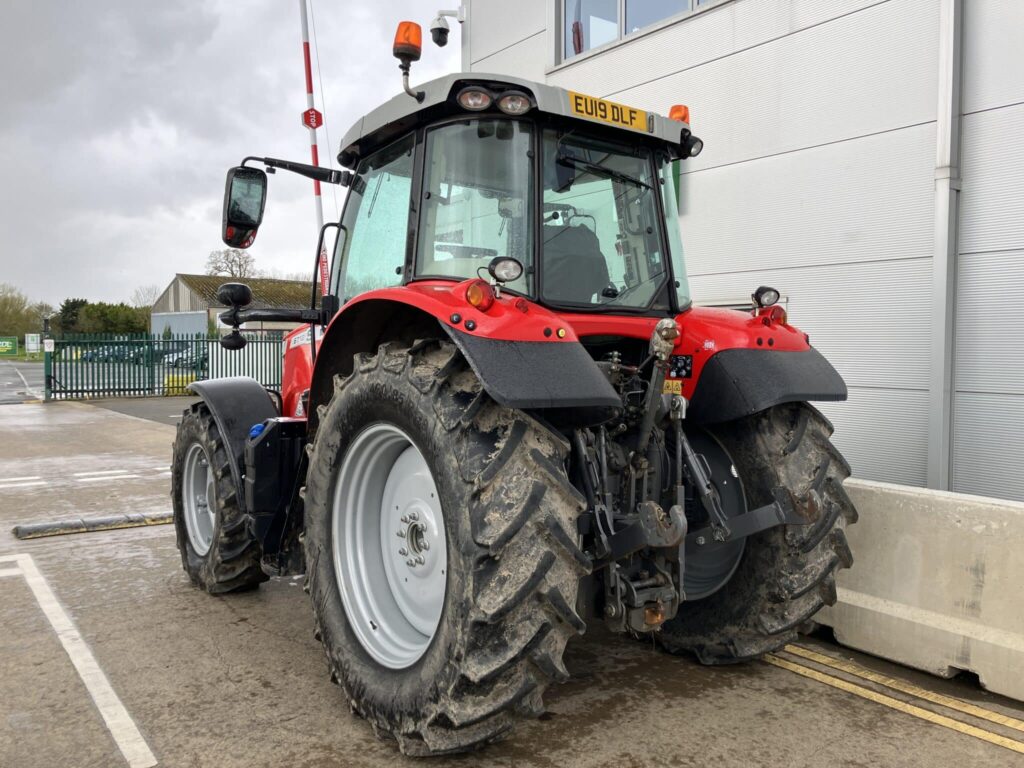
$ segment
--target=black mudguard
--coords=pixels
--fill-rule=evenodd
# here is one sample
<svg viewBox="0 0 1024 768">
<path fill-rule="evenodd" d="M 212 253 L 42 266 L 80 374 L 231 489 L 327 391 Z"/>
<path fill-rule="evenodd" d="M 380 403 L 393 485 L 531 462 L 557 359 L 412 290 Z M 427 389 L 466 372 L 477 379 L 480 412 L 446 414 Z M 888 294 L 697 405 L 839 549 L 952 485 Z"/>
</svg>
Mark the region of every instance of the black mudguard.
<svg viewBox="0 0 1024 768">
<path fill-rule="evenodd" d="M 831 364 L 816 350 L 812 348 L 804 351 L 782 351 L 751 349 L 731 349 L 718 352 L 704 365 L 687 412 L 687 420 L 699 424 L 722 422 L 745 417 L 782 403 L 808 401 L 841 401 L 847 399 L 847 385 Z"/>
<path fill-rule="evenodd" d="M 591 409 L 620 408 L 623 402 L 608 380 L 582 345 L 573 341 L 543 342 L 495 340 L 476 336 L 443 326 L 477 375 L 490 396 L 501 405 L 519 409 L 563 409 L 586 408 Z"/>
<path fill-rule="evenodd" d="M 230 467 L 240 506 L 245 507 L 245 492 L 242 478 L 244 463 L 244 448 L 251 427 L 279 415 L 274 402 L 265 388 L 257 380 L 247 377 L 229 377 L 191 383 L 190 389 L 202 398 L 209 409 L 226 444 L 231 461 Z"/>
</svg>

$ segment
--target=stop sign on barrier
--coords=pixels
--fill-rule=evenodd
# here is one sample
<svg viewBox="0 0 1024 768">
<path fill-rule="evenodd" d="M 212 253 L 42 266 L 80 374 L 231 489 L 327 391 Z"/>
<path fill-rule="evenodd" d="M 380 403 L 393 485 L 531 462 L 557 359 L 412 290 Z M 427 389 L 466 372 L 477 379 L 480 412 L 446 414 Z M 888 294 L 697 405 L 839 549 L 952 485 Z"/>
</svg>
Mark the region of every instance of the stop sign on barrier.
<svg viewBox="0 0 1024 768">
<path fill-rule="evenodd" d="M 316 129 L 323 125 L 323 117 L 321 113 L 314 108 L 306 109 L 302 114 L 302 122 L 305 127 L 312 129 Z"/>
</svg>

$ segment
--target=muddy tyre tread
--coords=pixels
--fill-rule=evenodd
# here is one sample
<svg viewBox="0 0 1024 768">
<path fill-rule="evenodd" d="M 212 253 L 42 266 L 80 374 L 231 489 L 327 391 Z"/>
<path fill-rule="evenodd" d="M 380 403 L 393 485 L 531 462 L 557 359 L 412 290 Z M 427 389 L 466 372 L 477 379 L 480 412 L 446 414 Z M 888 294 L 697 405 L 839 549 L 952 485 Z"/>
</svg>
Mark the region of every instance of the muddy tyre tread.
<svg viewBox="0 0 1024 768">
<path fill-rule="evenodd" d="M 567 442 L 526 414 L 501 407 L 488 396 L 458 350 L 446 341 L 422 340 L 410 345 L 384 344 L 372 355 L 357 355 L 351 376 L 336 378 L 334 399 L 322 412 L 321 429 L 330 428 L 332 412 L 351 390 L 397 387 L 430 413 L 432 421 L 451 447 L 451 472 L 468 502 L 468 540 L 459 542 L 472 564 L 467 598 L 457 606 L 464 613 L 450 651 L 451 659 L 435 681 L 423 681 L 431 692 L 415 708 L 369 696 L 369 686 L 334 640 L 339 631 L 325 620 L 323 608 L 331 587 L 318 567 L 306 568 L 317 630 L 327 655 L 332 679 L 342 686 L 354 711 L 369 721 L 378 737 L 395 739 L 404 754 L 433 755 L 473 750 L 506 736 L 519 718 L 543 713 L 541 694 L 550 683 L 569 677 L 561 659 L 567 639 L 585 628 L 574 608 L 581 573 L 589 571 L 589 562 L 578 548 L 575 521 L 586 505 L 561 468 L 570 450 Z M 319 505 L 331 489 L 331 473 L 342 459 L 333 456 L 330 442 L 317 435 L 306 486 L 307 520 L 326 513 Z M 307 529 L 305 540 L 309 564 L 331 555 Z"/>
<path fill-rule="evenodd" d="M 857 520 L 856 510 L 841 484 L 851 472 L 848 464 L 831 442 L 832 425 L 819 411 L 804 402 L 778 406 L 715 431 L 734 457 L 748 493 L 750 507 L 769 502 L 772 494 L 787 494 L 812 522 L 808 525 L 779 527 L 751 537 L 736 576 L 717 593 L 691 604 L 684 603 L 677 617 L 666 623 L 657 637 L 661 646 L 674 654 L 693 654 L 704 664 L 728 664 L 756 658 L 781 648 L 796 639 L 797 632 L 821 607 L 836 603 L 835 571 L 852 566 L 852 557 L 843 529 Z"/>
<path fill-rule="evenodd" d="M 232 478 L 226 445 L 207 406 L 201 402 L 193 405 L 184 412 L 173 447 L 172 476 L 172 495 L 177 543 L 184 569 L 195 586 L 211 594 L 220 594 L 251 589 L 270 578 L 261 569 L 261 547 L 252 535 L 249 515 L 240 507 Z M 189 542 L 180 496 L 182 465 L 187 449 L 198 440 L 204 445 L 216 480 L 217 507 L 213 541 L 206 556 L 197 556 Z"/>
</svg>

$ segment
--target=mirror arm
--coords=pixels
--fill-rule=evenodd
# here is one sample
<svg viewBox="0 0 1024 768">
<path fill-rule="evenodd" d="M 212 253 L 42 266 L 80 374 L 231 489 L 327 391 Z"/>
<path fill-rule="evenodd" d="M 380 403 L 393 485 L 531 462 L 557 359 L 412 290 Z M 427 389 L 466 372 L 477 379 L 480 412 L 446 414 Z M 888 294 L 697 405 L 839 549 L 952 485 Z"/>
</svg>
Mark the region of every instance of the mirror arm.
<svg viewBox="0 0 1024 768">
<path fill-rule="evenodd" d="M 325 167 L 266 157 L 247 156 L 242 162 L 243 167 L 250 161 L 260 162 L 269 168 L 275 169 L 280 168 L 325 183 L 337 184 L 343 186 L 349 185 L 353 176 L 349 171 L 338 170 Z"/>
<path fill-rule="evenodd" d="M 236 328 L 245 322 L 283 322 L 312 323 L 319 322 L 321 318 L 319 310 L 305 309 L 250 309 L 232 308 L 221 313 L 218 318 L 227 325 Z"/>
</svg>

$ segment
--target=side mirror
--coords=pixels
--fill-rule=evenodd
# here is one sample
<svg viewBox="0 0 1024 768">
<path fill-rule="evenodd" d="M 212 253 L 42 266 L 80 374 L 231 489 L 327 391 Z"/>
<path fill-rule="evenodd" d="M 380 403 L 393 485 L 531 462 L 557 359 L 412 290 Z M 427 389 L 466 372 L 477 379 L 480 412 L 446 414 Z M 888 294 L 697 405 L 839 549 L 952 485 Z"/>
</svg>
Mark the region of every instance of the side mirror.
<svg viewBox="0 0 1024 768">
<path fill-rule="evenodd" d="M 266 198 L 267 176 L 263 170 L 241 166 L 229 169 L 227 174 L 223 213 L 222 239 L 225 244 L 234 248 L 248 248 L 254 240 L 263 215 Z"/>
<path fill-rule="evenodd" d="M 239 350 L 246 346 L 247 342 L 246 338 L 242 336 L 238 330 L 234 329 L 228 334 L 221 337 L 220 344 L 225 350 L 235 351 Z"/>
<path fill-rule="evenodd" d="M 223 306 L 234 307 L 242 307 L 247 306 L 251 303 L 253 298 L 251 288 L 246 284 L 232 282 L 223 284 L 218 288 L 217 295 L 218 302 Z"/>
</svg>

